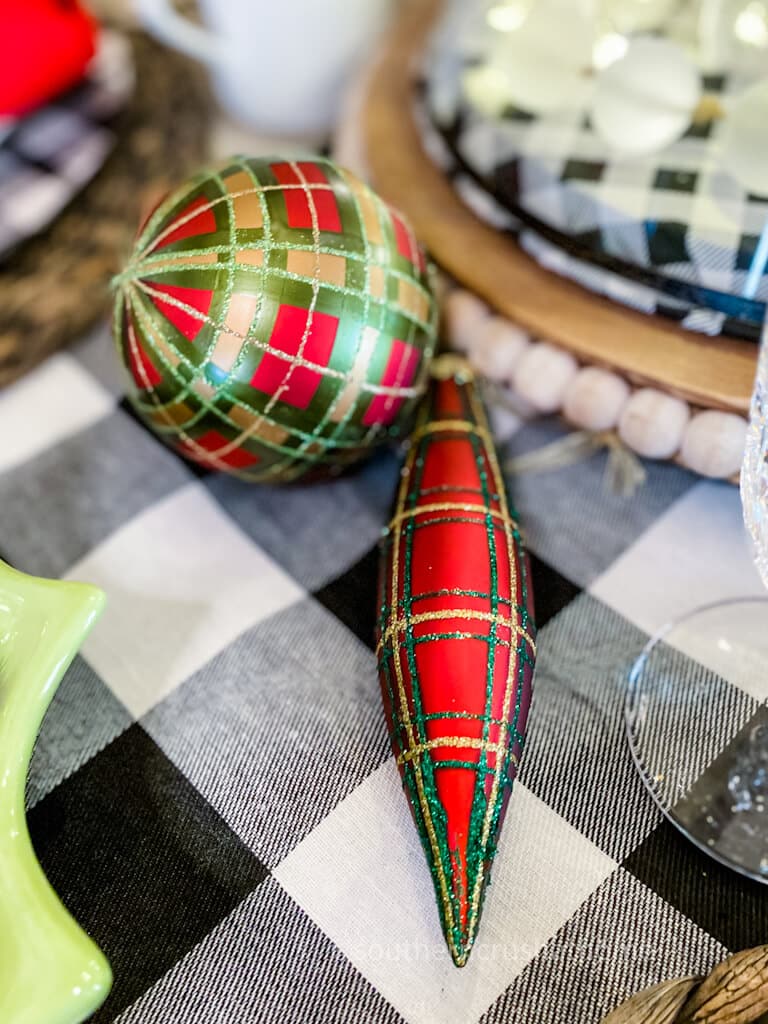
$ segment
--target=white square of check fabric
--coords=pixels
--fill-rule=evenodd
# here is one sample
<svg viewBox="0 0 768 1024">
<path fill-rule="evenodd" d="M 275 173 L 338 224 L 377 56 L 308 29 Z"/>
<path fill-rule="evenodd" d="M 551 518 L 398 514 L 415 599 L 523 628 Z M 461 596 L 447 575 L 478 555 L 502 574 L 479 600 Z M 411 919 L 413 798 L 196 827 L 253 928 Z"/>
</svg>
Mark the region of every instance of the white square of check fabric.
<svg viewBox="0 0 768 1024">
<path fill-rule="evenodd" d="M 651 634 L 683 617 L 666 642 L 759 702 L 765 699 L 765 666 L 768 661 L 768 633 L 765 629 L 766 607 L 756 604 L 737 613 L 748 639 L 748 648 L 739 645 L 739 635 L 728 626 L 728 618 L 720 609 L 685 620 L 700 607 L 728 599 L 767 596 L 755 566 L 744 527 L 738 489 L 720 484 L 700 483 L 674 505 L 590 588 L 592 594 Z M 740 705 L 746 715 L 748 705 Z"/>
<path fill-rule="evenodd" d="M 701 482 L 673 504 L 601 575 L 588 588 L 590 593 L 650 635 L 668 623 L 705 604 L 730 598 L 767 595 L 753 561 L 744 525 L 738 488 L 724 484 Z"/>
<path fill-rule="evenodd" d="M 0 391 L 0 437 L 4 439 L 0 446 L 0 473 L 11 469 L 87 427 L 112 412 L 114 403 L 108 392 L 70 356 L 62 353 L 53 356 L 19 381 Z"/>
<path fill-rule="evenodd" d="M 108 599 L 106 613 L 83 646 L 82 654 L 126 707 L 139 718 L 243 631 L 304 597 L 304 591 L 227 516 L 198 481 L 182 488 L 153 505 L 108 538 L 68 571 L 65 578 L 86 580 L 104 588 Z"/>
<path fill-rule="evenodd" d="M 515 786 L 503 832 L 476 944 L 466 967 L 460 970 L 453 965 L 442 935 L 431 878 L 394 762 L 389 760 L 352 793 L 276 867 L 274 875 L 289 894 L 410 1024 L 468 1024 L 477 1020 L 587 898 L 616 869 L 616 863 L 523 786 Z"/>
</svg>

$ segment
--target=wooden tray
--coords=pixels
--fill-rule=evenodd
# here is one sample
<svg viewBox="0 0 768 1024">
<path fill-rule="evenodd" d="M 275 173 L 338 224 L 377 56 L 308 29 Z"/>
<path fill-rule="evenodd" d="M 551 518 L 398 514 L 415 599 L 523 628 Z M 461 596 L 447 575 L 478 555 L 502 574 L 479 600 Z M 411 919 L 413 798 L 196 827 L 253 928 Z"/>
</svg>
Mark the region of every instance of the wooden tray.
<svg viewBox="0 0 768 1024">
<path fill-rule="evenodd" d="M 610 367 L 636 384 L 651 384 L 699 406 L 747 412 L 758 357 L 755 345 L 736 338 L 710 338 L 687 332 L 662 318 L 639 314 L 599 297 L 541 268 L 509 239 L 480 220 L 460 199 L 450 183 L 425 153 L 414 115 L 414 81 L 427 37 L 442 8 L 441 0 L 409 0 L 401 6 L 401 12 L 372 73 L 366 95 L 363 122 L 366 155 L 374 185 L 385 198 L 405 212 L 436 261 L 459 282 L 484 299 L 500 313 L 531 332 L 572 352 L 582 362 Z"/>
</svg>

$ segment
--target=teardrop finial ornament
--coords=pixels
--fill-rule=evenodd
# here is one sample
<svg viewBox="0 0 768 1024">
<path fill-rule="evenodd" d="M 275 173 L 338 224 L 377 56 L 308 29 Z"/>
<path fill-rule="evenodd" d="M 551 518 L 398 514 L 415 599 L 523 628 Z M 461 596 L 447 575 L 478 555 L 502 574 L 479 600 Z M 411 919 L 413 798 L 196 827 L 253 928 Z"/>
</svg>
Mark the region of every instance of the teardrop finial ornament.
<svg viewBox="0 0 768 1024">
<path fill-rule="evenodd" d="M 383 540 L 378 601 L 377 651 L 382 694 L 394 753 L 434 883 L 444 936 L 456 966 L 464 966 L 473 946 L 502 821 L 523 748 L 535 655 L 535 633 L 529 568 L 483 407 L 465 363 L 437 361 L 430 390 L 422 405 L 401 476 L 394 515 Z"/>
</svg>

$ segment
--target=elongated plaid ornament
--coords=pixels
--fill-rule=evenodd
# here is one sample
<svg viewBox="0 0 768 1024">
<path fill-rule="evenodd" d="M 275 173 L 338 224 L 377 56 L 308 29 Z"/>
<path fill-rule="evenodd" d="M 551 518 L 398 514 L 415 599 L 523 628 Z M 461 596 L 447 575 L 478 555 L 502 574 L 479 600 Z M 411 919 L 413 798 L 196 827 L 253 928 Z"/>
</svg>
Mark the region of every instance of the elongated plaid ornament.
<svg viewBox="0 0 768 1024">
<path fill-rule="evenodd" d="M 483 409 L 466 362 L 444 355 L 435 362 L 431 388 L 421 408 L 402 474 L 394 515 L 382 543 L 378 606 L 377 647 L 382 694 L 394 752 L 433 878 L 444 934 L 455 964 L 463 967 L 475 941 L 485 891 L 506 806 L 522 753 L 535 655 L 535 631 L 528 564 Z"/>
</svg>

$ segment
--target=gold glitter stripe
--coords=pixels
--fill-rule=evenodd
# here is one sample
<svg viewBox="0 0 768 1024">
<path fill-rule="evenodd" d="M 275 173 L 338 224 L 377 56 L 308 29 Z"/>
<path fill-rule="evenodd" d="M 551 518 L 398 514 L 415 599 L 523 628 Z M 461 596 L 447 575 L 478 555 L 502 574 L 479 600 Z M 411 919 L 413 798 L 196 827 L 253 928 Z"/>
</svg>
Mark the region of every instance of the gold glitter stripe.
<svg viewBox="0 0 768 1024">
<path fill-rule="evenodd" d="M 377 649 L 383 645 L 385 641 L 404 631 L 410 626 L 418 625 L 427 622 L 448 619 L 461 619 L 487 622 L 507 627 L 517 635 L 523 637 L 529 645 L 534 655 L 536 650 L 535 642 L 519 623 L 503 615 L 465 609 L 443 610 L 420 613 L 409 617 L 405 616 L 395 621 L 390 621 L 379 643 Z"/>
<path fill-rule="evenodd" d="M 396 760 L 399 765 L 419 758 L 421 754 L 438 748 L 447 747 L 467 748 L 480 750 L 500 756 L 506 756 L 506 747 L 498 743 L 493 743 L 478 738 L 457 736 L 448 736 L 444 737 L 438 737 L 410 748 L 398 756 Z M 516 765 L 519 759 L 512 753 L 511 758 Z"/>
<path fill-rule="evenodd" d="M 193 255 L 173 254 L 164 259 L 156 260 L 147 265 L 147 277 L 157 273 L 172 272 L 190 267 L 206 266 L 217 263 L 218 257 L 215 252 L 209 252 L 199 255 Z"/>
<path fill-rule="evenodd" d="M 423 514 L 441 512 L 459 512 L 476 513 L 481 517 L 489 515 L 497 519 L 506 525 L 515 525 L 514 520 L 512 520 L 502 511 L 491 509 L 482 504 L 471 504 L 456 502 L 443 502 L 423 505 L 396 513 L 390 524 L 390 530 L 401 522 Z M 477 523 L 482 526 L 482 517 Z"/>
<path fill-rule="evenodd" d="M 482 427 L 464 420 L 452 419 L 438 419 L 426 423 L 415 431 L 411 439 L 411 443 L 416 443 L 426 435 L 432 435 L 442 432 L 472 433 L 478 435 L 486 444 L 490 439 L 490 434 Z"/>
</svg>

